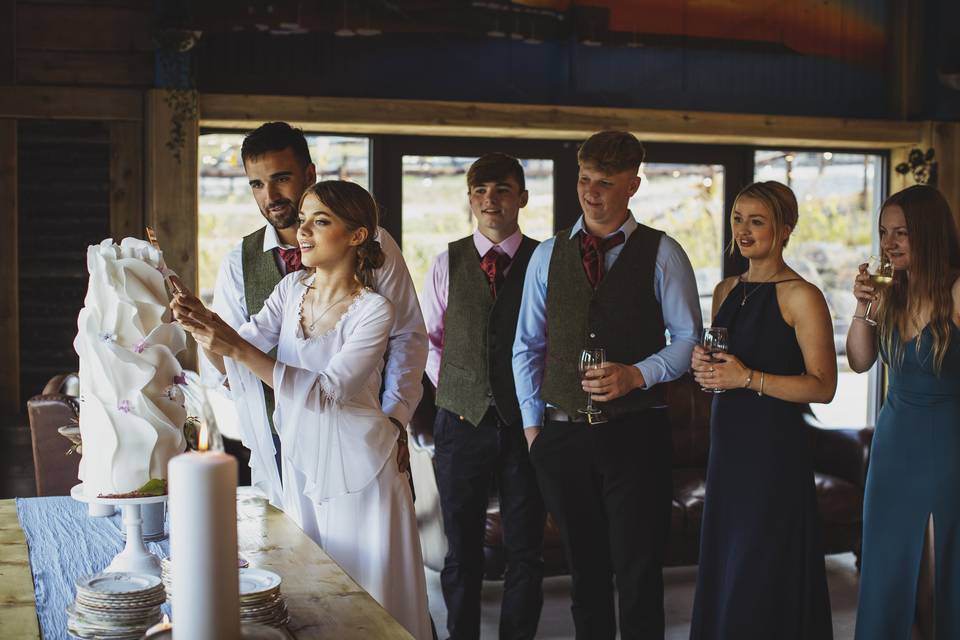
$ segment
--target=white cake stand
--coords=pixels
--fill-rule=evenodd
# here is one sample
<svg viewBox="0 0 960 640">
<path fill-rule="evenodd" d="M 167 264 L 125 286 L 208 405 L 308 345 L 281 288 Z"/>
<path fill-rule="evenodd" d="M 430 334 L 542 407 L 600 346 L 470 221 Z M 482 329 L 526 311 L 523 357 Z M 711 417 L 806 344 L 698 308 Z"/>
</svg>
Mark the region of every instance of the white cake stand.
<svg viewBox="0 0 960 640">
<path fill-rule="evenodd" d="M 144 543 L 143 536 L 141 506 L 167 501 L 167 495 L 136 498 L 105 498 L 85 496 L 82 483 L 71 488 L 71 497 L 80 502 L 91 504 L 109 504 L 119 506 L 122 510 L 122 520 L 126 530 L 126 546 L 111 562 L 104 572 L 140 572 L 160 576 L 161 570 L 159 559 L 148 551 Z"/>
</svg>

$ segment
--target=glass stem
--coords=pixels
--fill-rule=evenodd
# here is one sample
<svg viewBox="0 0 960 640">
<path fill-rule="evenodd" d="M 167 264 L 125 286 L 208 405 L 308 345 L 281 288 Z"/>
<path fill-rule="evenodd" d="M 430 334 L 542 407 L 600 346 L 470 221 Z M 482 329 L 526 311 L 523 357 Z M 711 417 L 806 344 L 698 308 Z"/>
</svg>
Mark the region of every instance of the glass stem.
<svg viewBox="0 0 960 640">
<path fill-rule="evenodd" d="M 871 312 L 873 303 L 873 301 L 871 300 L 866 308 L 864 314 L 864 319 L 869 319 L 870 317 Z"/>
<path fill-rule="evenodd" d="M 588 413 L 593 413 L 594 410 L 592 402 L 592 393 L 588 392 L 587 393 L 587 409 Z"/>
</svg>

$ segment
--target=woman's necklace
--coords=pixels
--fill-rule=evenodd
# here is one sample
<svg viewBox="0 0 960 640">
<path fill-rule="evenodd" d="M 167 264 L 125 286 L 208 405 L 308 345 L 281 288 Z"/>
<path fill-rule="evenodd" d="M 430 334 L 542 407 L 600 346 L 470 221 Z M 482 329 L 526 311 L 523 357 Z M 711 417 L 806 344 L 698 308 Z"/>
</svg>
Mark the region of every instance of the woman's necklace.
<svg viewBox="0 0 960 640">
<path fill-rule="evenodd" d="M 776 277 L 784 268 L 785 265 L 779 268 L 776 272 L 765 280 L 757 283 L 754 289 L 747 293 L 746 288 L 747 281 L 743 280 L 743 275 L 740 276 L 740 282 L 744 285 L 742 289 L 743 298 L 740 305 L 741 307 L 745 305 L 749 297 L 758 291 L 762 286 L 764 284 L 768 283 Z"/>
<path fill-rule="evenodd" d="M 312 333 L 319 322 L 332 309 L 341 302 L 356 294 L 356 290 L 354 290 L 349 292 L 326 307 L 320 315 L 316 314 L 317 301 L 315 296 L 312 307 L 312 309 L 314 318 L 308 326 L 308 331 Z"/>
</svg>

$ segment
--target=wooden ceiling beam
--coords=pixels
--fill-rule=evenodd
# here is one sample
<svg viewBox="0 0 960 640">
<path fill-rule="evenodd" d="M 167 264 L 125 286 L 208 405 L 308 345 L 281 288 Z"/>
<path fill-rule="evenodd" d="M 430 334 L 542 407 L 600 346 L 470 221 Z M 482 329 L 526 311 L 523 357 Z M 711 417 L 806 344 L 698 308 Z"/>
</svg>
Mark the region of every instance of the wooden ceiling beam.
<svg viewBox="0 0 960 640">
<path fill-rule="evenodd" d="M 201 94 L 199 101 L 201 124 L 207 127 L 250 129 L 267 120 L 285 120 L 311 131 L 376 134 L 533 138 L 544 139 L 583 139 L 593 132 L 604 129 L 629 130 L 645 141 L 745 144 L 764 146 L 814 147 L 827 145 L 842 148 L 893 148 L 920 143 L 924 123 L 882 120 L 719 113 L 690 111 L 406 100 L 210 94 Z"/>
</svg>

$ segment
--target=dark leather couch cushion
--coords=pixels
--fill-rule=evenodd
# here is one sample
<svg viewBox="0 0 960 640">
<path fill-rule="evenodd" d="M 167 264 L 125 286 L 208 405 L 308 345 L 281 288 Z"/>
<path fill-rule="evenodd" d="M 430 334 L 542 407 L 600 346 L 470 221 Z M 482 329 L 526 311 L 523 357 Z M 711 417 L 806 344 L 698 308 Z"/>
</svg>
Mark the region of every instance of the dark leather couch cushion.
<svg viewBox="0 0 960 640">
<path fill-rule="evenodd" d="M 855 524 L 862 522 L 863 490 L 851 483 L 835 476 L 815 472 L 815 481 L 819 512 L 824 524 Z"/>
<path fill-rule="evenodd" d="M 688 373 L 680 378 L 666 384 L 668 410 L 673 442 L 673 458 L 672 463 L 674 467 L 706 467 L 709 448 L 709 425 L 712 394 L 701 392 L 698 385 Z"/>
</svg>

